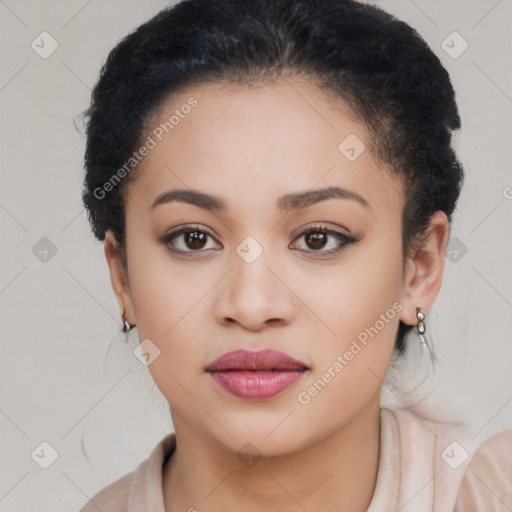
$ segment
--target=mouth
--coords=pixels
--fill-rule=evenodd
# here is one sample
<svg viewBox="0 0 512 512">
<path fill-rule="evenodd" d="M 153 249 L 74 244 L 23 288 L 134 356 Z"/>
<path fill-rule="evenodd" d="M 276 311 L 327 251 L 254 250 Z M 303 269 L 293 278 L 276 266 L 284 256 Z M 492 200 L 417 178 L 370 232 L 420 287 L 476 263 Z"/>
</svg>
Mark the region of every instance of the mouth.
<svg viewBox="0 0 512 512">
<path fill-rule="evenodd" d="M 282 352 L 271 349 L 264 349 L 257 352 L 240 349 L 224 354 L 208 365 L 206 369 L 207 372 L 246 371 L 258 371 L 262 372 L 269 371 L 306 371 L 310 368 L 304 363 Z"/>
<path fill-rule="evenodd" d="M 258 352 L 239 350 L 227 353 L 217 359 L 207 367 L 205 371 L 211 374 L 213 381 L 225 391 L 237 397 L 249 400 L 260 400 L 272 397 L 283 391 L 301 379 L 310 369 L 306 364 L 281 352 L 269 349 L 265 349 Z"/>
</svg>

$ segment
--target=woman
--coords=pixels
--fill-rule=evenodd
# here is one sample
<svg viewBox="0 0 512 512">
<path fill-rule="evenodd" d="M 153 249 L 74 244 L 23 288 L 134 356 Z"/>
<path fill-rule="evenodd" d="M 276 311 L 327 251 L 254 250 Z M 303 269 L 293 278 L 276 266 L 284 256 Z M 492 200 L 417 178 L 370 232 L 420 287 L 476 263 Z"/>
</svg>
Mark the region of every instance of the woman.
<svg viewBox="0 0 512 512">
<path fill-rule="evenodd" d="M 451 146 L 452 131 L 461 127 L 450 77 L 426 43 L 412 28 L 376 7 L 349 0 L 187 0 L 165 9 L 124 38 L 110 53 L 93 92 L 88 114 L 84 201 L 95 236 L 102 241 L 126 332 L 137 325 L 141 359 L 169 404 L 175 432 L 166 436 L 140 466 L 90 499 L 81 511 L 274 510 L 451 511 L 473 448 L 463 425 L 431 420 L 405 406 L 392 410 L 380 406 L 380 393 L 392 359 L 403 357 L 408 343 L 417 343 L 434 359 L 426 317 L 440 289 L 451 222 L 464 172 Z"/>
</svg>

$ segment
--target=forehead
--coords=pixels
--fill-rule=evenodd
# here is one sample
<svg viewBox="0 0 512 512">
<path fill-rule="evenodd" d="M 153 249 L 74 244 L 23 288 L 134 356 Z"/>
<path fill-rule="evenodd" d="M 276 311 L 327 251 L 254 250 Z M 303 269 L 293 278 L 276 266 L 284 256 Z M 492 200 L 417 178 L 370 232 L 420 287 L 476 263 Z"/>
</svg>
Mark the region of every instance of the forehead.
<svg viewBox="0 0 512 512">
<path fill-rule="evenodd" d="M 330 187 L 342 187 L 363 197 L 374 211 L 384 208 L 399 208 L 402 202 L 401 191 L 396 181 L 383 166 L 374 160 L 367 149 L 369 140 L 363 125 L 342 101 L 335 102 L 314 85 L 300 81 L 281 80 L 275 83 L 255 87 L 214 84 L 189 88 L 168 98 L 148 124 L 147 135 L 154 145 L 142 162 L 136 182 L 137 195 L 146 202 L 148 210 L 157 197 L 169 189 L 193 189 L 207 191 L 218 198 L 224 198 L 226 209 L 257 207 L 261 209 L 263 203 L 274 209 L 283 204 L 276 199 L 291 192 Z"/>
</svg>

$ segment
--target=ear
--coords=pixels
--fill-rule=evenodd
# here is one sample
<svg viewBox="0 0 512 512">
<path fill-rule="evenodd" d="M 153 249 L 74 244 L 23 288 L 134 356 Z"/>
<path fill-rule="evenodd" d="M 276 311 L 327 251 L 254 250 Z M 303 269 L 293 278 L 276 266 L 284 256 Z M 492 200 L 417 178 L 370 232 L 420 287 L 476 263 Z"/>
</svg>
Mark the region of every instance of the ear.
<svg viewBox="0 0 512 512">
<path fill-rule="evenodd" d="M 131 324 L 136 324 L 131 296 L 130 287 L 127 273 L 124 267 L 122 257 L 119 249 L 119 245 L 112 231 L 108 230 L 105 235 L 104 250 L 105 256 L 109 267 L 111 283 L 122 314 L 123 308 L 125 311 L 125 319 Z"/>
<path fill-rule="evenodd" d="M 408 258 L 406 265 L 404 286 L 400 302 L 403 306 L 400 319 L 405 325 L 415 325 L 417 321 L 416 316 L 416 307 L 420 306 L 425 314 L 429 311 L 441 287 L 445 260 L 445 254 L 450 232 L 450 226 L 449 221 L 445 213 L 437 210 L 432 216 L 427 230 L 428 234 L 423 245 L 413 256 Z"/>
</svg>

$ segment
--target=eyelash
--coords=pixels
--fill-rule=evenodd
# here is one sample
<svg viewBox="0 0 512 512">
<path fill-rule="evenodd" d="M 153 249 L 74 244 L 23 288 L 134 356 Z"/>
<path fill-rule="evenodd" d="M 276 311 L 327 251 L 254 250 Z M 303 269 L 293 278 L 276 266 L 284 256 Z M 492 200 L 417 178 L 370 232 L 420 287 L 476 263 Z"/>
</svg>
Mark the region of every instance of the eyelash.
<svg viewBox="0 0 512 512">
<path fill-rule="evenodd" d="M 336 238 L 342 243 L 341 247 L 324 252 L 311 250 L 303 250 L 303 252 L 315 254 L 315 257 L 319 257 L 328 256 L 343 251 L 345 248 L 358 242 L 360 238 L 346 235 L 322 225 L 315 225 L 308 228 L 297 235 L 296 239 L 300 239 L 302 237 L 311 233 L 322 233 L 334 236 Z M 194 253 L 206 252 L 209 249 L 182 251 L 184 250 L 173 248 L 170 241 L 185 233 L 194 232 L 204 233 L 213 238 L 215 238 L 209 232 L 203 229 L 198 225 L 186 225 L 165 235 L 161 240 L 167 247 L 169 251 L 188 257 Z"/>
</svg>

